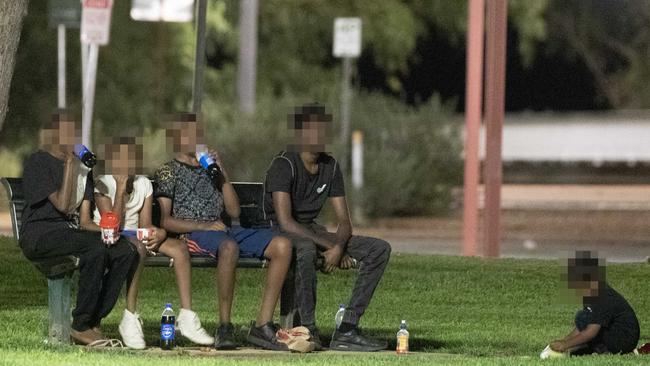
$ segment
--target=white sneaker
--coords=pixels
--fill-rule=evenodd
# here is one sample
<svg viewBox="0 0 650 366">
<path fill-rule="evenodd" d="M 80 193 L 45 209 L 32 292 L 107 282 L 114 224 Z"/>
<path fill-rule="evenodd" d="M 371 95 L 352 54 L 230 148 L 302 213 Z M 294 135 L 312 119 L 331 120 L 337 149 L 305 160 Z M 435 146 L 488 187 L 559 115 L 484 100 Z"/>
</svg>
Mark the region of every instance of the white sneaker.
<svg viewBox="0 0 650 366">
<path fill-rule="evenodd" d="M 190 310 L 184 309 L 181 308 L 177 320 L 177 324 L 176 328 L 179 330 L 180 334 L 196 344 L 205 345 L 214 345 L 214 338 L 207 333 L 206 329 L 202 328 L 201 323 L 196 313 Z"/>
<path fill-rule="evenodd" d="M 130 348 L 135 349 L 146 349 L 146 344 L 144 338 L 141 321 L 139 315 L 136 313 L 134 314 L 125 309 L 124 312 L 123 317 L 119 325 L 119 332 L 125 345 Z"/>
</svg>

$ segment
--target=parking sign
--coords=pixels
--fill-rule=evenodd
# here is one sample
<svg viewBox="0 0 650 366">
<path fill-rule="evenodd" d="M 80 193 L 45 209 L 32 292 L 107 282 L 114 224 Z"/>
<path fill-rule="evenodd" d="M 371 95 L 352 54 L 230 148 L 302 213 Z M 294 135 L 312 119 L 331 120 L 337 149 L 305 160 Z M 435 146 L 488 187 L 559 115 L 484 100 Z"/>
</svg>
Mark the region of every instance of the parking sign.
<svg viewBox="0 0 650 366">
<path fill-rule="evenodd" d="M 362 23 L 360 18 L 356 17 L 354 18 L 336 18 L 334 24 L 334 31 L 333 54 L 336 57 L 358 57 L 361 52 L 361 35 Z"/>
<path fill-rule="evenodd" d="M 82 18 L 81 27 L 81 43 L 103 45 L 108 44 L 110 31 L 111 12 L 113 4 L 113 0 L 83 0 Z"/>
</svg>

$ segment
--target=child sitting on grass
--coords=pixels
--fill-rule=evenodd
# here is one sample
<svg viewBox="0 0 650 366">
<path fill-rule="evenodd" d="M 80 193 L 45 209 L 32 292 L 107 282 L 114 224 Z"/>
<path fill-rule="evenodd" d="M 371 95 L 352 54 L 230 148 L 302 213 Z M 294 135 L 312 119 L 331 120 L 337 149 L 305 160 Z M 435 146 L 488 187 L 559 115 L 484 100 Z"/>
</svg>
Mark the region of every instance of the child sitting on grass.
<svg viewBox="0 0 650 366">
<path fill-rule="evenodd" d="M 629 303 L 617 292 L 607 284 L 605 274 L 605 266 L 597 256 L 589 251 L 577 251 L 575 257 L 568 260 L 567 278 L 569 288 L 574 289 L 578 295 L 582 297 L 584 308 L 576 313 L 575 320 L 575 328 L 565 339 L 553 341 L 549 347 L 556 352 L 564 352 L 569 351 L 571 355 L 608 354 L 623 354 L 632 352 L 638 344 L 640 332 L 639 325 L 636 315 Z"/>
</svg>

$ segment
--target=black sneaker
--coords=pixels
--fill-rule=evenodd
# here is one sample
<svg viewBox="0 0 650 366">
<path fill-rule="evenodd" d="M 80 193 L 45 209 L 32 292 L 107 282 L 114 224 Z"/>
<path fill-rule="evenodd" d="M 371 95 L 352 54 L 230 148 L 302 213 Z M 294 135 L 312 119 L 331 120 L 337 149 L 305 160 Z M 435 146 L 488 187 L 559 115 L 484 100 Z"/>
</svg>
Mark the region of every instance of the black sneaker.
<svg viewBox="0 0 650 366">
<path fill-rule="evenodd" d="M 232 323 L 223 323 L 219 325 L 219 326 L 215 334 L 215 343 L 214 347 L 219 350 L 233 350 L 237 348 L 237 345 L 234 340 L 234 327 Z"/>
<path fill-rule="evenodd" d="M 387 344 L 385 342 L 373 339 L 362 335 L 358 329 L 355 328 L 345 333 L 341 333 L 337 330 L 334 331 L 330 345 L 330 350 L 346 351 L 371 352 L 383 350 L 387 348 Z"/>
<path fill-rule="evenodd" d="M 315 344 L 314 345 L 314 351 L 321 351 L 323 350 L 323 346 L 320 338 L 320 334 L 318 328 L 314 325 L 310 326 L 306 326 L 310 333 L 311 337 L 310 341 Z"/>
<path fill-rule="evenodd" d="M 259 347 L 269 350 L 280 351 L 290 351 L 286 344 L 278 342 L 276 335 L 277 329 L 273 323 L 269 322 L 260 327 L 256 327 L 254 321 L 251 322 L 250 330 L 247 337 L 247 341 L 252 344 Z"/>
</svg>

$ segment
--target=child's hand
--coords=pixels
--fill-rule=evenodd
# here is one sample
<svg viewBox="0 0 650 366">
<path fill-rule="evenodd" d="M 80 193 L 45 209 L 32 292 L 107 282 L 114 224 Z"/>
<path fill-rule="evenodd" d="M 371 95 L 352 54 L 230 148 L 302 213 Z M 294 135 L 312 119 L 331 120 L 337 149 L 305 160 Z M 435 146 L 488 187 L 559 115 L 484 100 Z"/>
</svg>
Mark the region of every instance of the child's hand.
<svg viewBox="0 0 650 366">
<path fill-rule="evenodd" d="M 565 352 L 566 350 L 566 346 L 564 342 L 565 341 L 558 340 L 556 341 L 551 342 L 550 347 L 553 351 L 560 352 Z"/>
<path fill-rule="evenodd" d="M 166 238 L 166 233 L 165 229 L 152 227 L 153 232 L 153 236 L 146 240 L 146 241 L 147 242 L 143 241 L 148 251 L 157 251 L 159 247 Z"/>
</svg>

